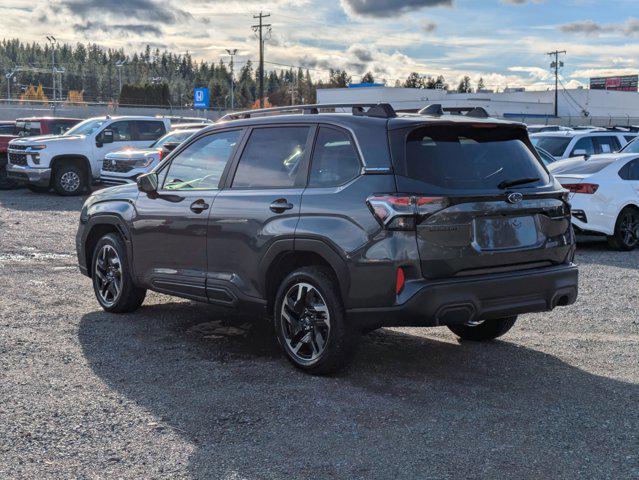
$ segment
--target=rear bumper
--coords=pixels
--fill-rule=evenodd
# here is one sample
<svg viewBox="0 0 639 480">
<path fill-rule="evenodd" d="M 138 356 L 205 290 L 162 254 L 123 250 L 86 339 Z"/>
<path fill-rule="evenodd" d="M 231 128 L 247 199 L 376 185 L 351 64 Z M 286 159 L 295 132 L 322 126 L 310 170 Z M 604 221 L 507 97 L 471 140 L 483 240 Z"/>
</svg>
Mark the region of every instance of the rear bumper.
<svg viewBox="0 0 639 480">
<path fill-rule="evenodd" d="M 50 184 L 51 174 L 51 168 L 35 168 L 27 166 L 14 165 L 9 163 L 6 168 L 8 178 L 23 183 L 41 186 L 47 186 Z"/>
<path fill-rule="evenodd" d="M 578 269 L 574 264 L 510 273 L 484 275 L 476 277 L 441 281 L 425 281 L 411 282 L 405 286 L 411 292 L 409 298 L 400 305 L 386 308 L 352 309 L 347 311 L 348 319 L 356 326 L 366 329 L 387 326 L 435 326 L 455 324 L 534 312 L 550 311 L 557 306 L 569 305 L 575 302 L 578 294 Z"/>
</svg>

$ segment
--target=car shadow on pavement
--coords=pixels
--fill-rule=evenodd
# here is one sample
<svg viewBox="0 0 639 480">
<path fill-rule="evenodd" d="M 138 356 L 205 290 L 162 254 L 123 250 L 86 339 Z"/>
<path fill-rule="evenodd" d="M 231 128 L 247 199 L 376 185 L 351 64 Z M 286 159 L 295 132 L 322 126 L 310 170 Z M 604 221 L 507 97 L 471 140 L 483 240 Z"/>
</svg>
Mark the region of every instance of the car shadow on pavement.
<svg viewBox="0 0 639 480">
<path fill-rule="evenodd" d="M 193 478 L 546 478 L 630 478 L 638 473 L 637 439 L 639 386 L 594 375 L 552 356 L 505 340 L 488 344 L 458 343 L 450 335 L 437 340 L 386 329 L 365 336 L 350 370 L 334 377 L 313 377 L 294 370 L 280 354 L 268 324 L 231 317 L 200 303 L 175 302 L 145 306 L 134 314 L 117 316 L 101 312 L 88 313 L 81 319 L 78 336 L 89 366 L 110 388 L 149 411 L 195 446 L 188 467 Z"/>
</svg>

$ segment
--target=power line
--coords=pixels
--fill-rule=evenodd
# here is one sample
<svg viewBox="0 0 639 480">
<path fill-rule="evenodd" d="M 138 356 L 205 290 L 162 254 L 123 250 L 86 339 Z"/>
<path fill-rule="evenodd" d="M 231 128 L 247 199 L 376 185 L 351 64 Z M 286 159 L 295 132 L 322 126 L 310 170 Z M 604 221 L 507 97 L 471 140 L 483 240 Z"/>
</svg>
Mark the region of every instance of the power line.
<svg viewBox="0 0 639 480">
<path fill-rule="evenodd" d="M 271 31 L 271 24 L 263 24 L 263 19 L 271 16 L 268 14 L 264 15 L 261 11 L 258 15 L 252 17 L 259 19 L 259 25 L 252 25 L 253 31 L 259 32 L 259 102 L 260 108 L 264 108 L 264 44 L 263 29 L 267 28 L 269 35 Z"/>
</svg>

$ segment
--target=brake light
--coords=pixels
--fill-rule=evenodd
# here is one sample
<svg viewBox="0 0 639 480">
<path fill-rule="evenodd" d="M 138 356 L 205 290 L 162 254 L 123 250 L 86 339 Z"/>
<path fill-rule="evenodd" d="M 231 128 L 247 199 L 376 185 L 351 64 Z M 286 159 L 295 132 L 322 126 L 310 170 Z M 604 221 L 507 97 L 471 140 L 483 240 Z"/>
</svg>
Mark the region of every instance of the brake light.
<svg viewBox="0 0 639 480">
<path fill-rule="evenodd" d="M 405 274 L 403 268 L 399 267 L 397 270 L 396 277 L 396 294 L 399 295 L 403 290 L 405 283 Z"/>
<path fill-rule="evenodd" d="M 580 183 L 578 184 L 563 184 L 561 185 L 572 193 L 590 194 L 594 194 L 598 189 L 600 185 L 588 183 Z"/>
<path fill-rule="evenodd" d="M 163 161 L 162 160 L 164 157 L 164 150 L 165 149 L 161 148 L 158 153 L 159 153 L 159 161 Z"/>
<path fill-rule="evenodd" d="M 368 198 L 366 202 L 373 214 L 383 227 L 392 230 L 414 230 L 418 220 L 422 220 L 442 209 L 446 208 L 449 202 L 446 197 L 432 196 L 424 196 L 404 194 L 378 194 Z"/>
</svg>

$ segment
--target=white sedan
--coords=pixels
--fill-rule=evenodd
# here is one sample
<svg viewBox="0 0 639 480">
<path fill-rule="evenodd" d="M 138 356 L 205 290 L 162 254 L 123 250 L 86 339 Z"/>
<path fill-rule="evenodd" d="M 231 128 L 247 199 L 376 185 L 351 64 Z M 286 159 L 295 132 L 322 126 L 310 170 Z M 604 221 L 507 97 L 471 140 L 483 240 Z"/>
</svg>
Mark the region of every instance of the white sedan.
<svg viewBox="0 0 639 480">
<path fill-rule="evenodd" d="M 620 250 L 631 250 L 639 246 L 639 155 L 635 153 L 618 153 L 620 154 L 599 155 L 591 157 L 586 161 L 582 158 L 557 162 L 550 165 L 549 169 L 557 180 L 570 192 L 570 201 L 572 208 L 572 221 L 577 233 L 606 235 L 611 247 Z"/>
</svg>

